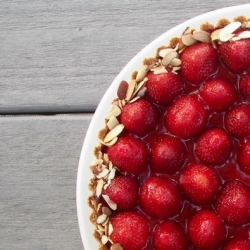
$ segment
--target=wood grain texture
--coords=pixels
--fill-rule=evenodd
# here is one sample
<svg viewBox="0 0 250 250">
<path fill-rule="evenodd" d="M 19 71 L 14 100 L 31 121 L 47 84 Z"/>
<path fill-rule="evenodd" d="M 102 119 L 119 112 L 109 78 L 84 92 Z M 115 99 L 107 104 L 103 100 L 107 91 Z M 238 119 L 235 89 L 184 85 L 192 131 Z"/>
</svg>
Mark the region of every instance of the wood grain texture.
<svg viewBox="0 0 250 250">
<path fill-rule="evenodd" d="M 0 219 L 1 223 L 0 232 L 0 249 L 6 250 L 33 249 L 74 250 L 83 248 L 80 237 L 76 211 L 76 181 L 78 162 L 81 148 L 86 131 L 92 115 L 71 115 L 61 116 L 7 117 L 0 117 L 0 129 L 1 133 L 0 148 L 0 174 Z"/>
<path fill-rule="evenodd" d="M 155 1 L 147 0 L 142 2 L 129 0 L 121 1 L 54 0 L 35 1 L 21 0 L 13 0 L 11 1 L 1 1 L 0 16 L 0 37 L 1 41 L 0 52 L 0 114 L 13 113 L 76 112 L 90 112 L 94 111 L 106 89 L 126 63 L 147 44 L 170 28 L 192 17 L 218 8 L 247 3 L 249 0 L 216 0 L 209 0 L 205 1 L 195 0 L 190 1 L 182 0 L 173 2 L 164 0 Z"/>
</svg>

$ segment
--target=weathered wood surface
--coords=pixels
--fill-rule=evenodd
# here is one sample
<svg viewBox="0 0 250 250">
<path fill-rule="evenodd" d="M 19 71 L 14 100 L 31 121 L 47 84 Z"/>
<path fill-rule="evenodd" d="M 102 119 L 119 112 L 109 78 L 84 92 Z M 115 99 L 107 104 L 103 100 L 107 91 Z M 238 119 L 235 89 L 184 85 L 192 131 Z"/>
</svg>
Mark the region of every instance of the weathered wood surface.
<svg viewBox="0 0 250 250">
<path fill-rule="evenodd" d="M 0 113 L 55 112 L 90 112 L 94 110 L 108 86 L 119 72 L 135 54 L 139 52 L 143 47 L 170 28 L 177 25 L 186 20 L 195 16 L 215 9 L 232 5 L 248 3 L 248 0 L 216 0 L 209 0 L 205 1 L 193 0 L 168 1 L 164 0 L 154 1 L 133 1 L 129 0 L 121 1 L 52 0 L 35 1 L 22 0 L 0 1 L 0 83 Z"/>
<path fill-rule="evenodd" d="M 82 249 L 82 243 L 80 237 L 76 211 L 76 201 L 75 197 L 77 169 L 78 161 L 84 137 L 92 115 L 60 115 L 54 116 L 12 117 L 0 117 L 0 149 L 0 202 L 0 248 L 5 250 L 10 249 L 43 249 L 64 250 Z"/>
<path fill-rule="evenodd" d="M 147 44 L 170 28 L 194 16 L 219 8 L 248 3 L 248 0 L 240 0 L 174 1 L 134 1 L 130 0 L 118 1 L 56 0 L 32 1 L 24 0 L 0 1 L 0 115 L 17 114 L 22 116 L 0 116 L 0 249 L 54 249 L 66 250 L 83 249 L 78 228 L 75 197 L 77 166 L 82 144 L 89 122 L 95 109 L 110 83 L 129 60 Z M 21 115 L 27 113 L 41 114 L 50 113 L 69 113 L 82 111 L 83 115 L 27 116 Z"/>
</svg>

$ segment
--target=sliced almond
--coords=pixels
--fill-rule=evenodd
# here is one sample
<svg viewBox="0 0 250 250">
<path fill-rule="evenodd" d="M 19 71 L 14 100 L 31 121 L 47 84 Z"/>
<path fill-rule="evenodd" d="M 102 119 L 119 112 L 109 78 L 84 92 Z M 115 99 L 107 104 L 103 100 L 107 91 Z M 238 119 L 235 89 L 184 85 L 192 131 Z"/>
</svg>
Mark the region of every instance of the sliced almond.
<svg viewBox="0 0 250 250">
<path fill-rule="evenodd" d="M 127 91 L 125 100 L 129 101 L 133 95 L 134 92 L 136 88 L 137 84 L 135 80 L 132 80 L 129 84 L 128 89 Z"/>
<path fill-rule="evenodd" d="M 218 29 L 214 31 L 211 33 L 211 39 L 212 41 L 219 40 L 219 35 L 222 29 Z"/>
<path fill-rule="evenodd" d="M 103 245 L 107 244 L 107 243 L 109 240 L 107 236 L 105 235 L 103 235 L 101 239 L 101 241 Z"/>
<path fill-rule="evenodd" d="M 111 250 L 123 250 L 122 246 L 119 244 L 113 244 L 110 249 Z"/>
<path fill-rule="evenodd" d="M 197 41 L 193 36 L 191 33 L 186 34 L 182 35 L 181 39 L 182 43 L 186 46 L 190 46 L 196 43 L 197 43 Z"/>
<path fill-rule="evenodd" d="M 106 113 L 105 119 L 110 119 L 112 117 L 117 117 L 121 114 L 121 110 L 119 106 L 112 104 L 111 107 L 111 109 L 107 115 Z"/>
<path fill-rule="evenodd" d="M 105 165 L 106 163 L 106 166 L 109 162 L 109 158 L 107 153 L 104 153 L 103 156 L 103 158 L 102 158 L 104 162 Z"/>
<path fill-rule="evenodd" d="M 111 222 L 109 222 L 108 233 L 109 237 L 112 233 L 113 231 L 113 224 L 112 226 Z"/>
<path fill-rule="evenodd" d="M 176 50 L 172 48 L 164 48 L 166 49 L 161 49 L 159 52 L 159 56 L 163 58 L 168 54 L 168 53 L 173 52 Z"/>
<path fill-rule="evenodd" d="M 236 36 L 242 39 L 246 38 L 250 38 L 250 31 L 244 31 L 242 32 Z"/>
<path fill-rule="evenodd" d="M 96 196 L 99 198 L 102 192 L 103 187 L 105 183 L 103 179 L 99 179 L 101 180 L 98 180 L 96 188 Z"/>
<path fill-rule="evenodd" d="M 90 200 L 90 202 L 94 208 L 95 211 L 97 211 L 97 208 L 99 203 L 99 199 L 98 199 L 95 197 L 91 197 Z"/>
<path fill-rule="evenodd" d="M 109 179 L 111 180 L 114 179 L 116 172 L 116 168 L 113 168 L 110 172 L 108 178 Z"/>
<path fill-rule="evenodd" d="M 136 77 L 136 79 L 135 79 L 137 83 L 141 82 L 146 76 L 148 71 L 149 70 L 147 65 L 143 65 L 138 71 Z"/>
<path fill-rule="evenodd" d="M 99 231 L 105 232 L 105 227 L 104 227 L 101 225 L 97 225 L 98 230 L 101 230 Z"/>
<path fill-rule="evenodd" d="M 108 207 L 104 206 L 103 208 L 102 206 L 102 213 L 108 215 L 106 216 L 111 216 L 112 212 L 111 211 Z"/>
<path fill-rule="evenodd" d="M 95 176 L 99 179 L 106 177 L 109 173 L 110 172 L 106 167 L 103 171 L 102 169 L 102 173 L 101 171 L 98 175 Z"/>
<path fill-rule="evenodd" d="M 174 67 L 172 68 L 173 72 L 175 72 L 181 69 L 181 67 L 179 66 Z M 177 73 L 176 72 L 176 74 L 177 74 Z"/>
<path fill-rule="evenodd" d="M 246 25 L 246 28 L 250 28 L 250 21 L 248 21 Z"/>
<path fill-rule="evenodd" d="M 220 33 L 219 34 L 219 40 L 223 42 L 229 41 L 231 38 L 235 36 L 236 35 L 232 33 L 234 32 L 241 26 L 241 22 L 237 22 L 239 21 L 230 23 L 223 28 L 222 29 Z"/>
<path fill-rule="evenodd" d="M 102 224 L 107 218 L 108 216 L 105 214 L 101 214 L 101 215 L 97 217 L 96 223 L 98 224 Z"/>
<path fill-rule="evenodd" d="M 211 41 L 210 33 L 207 32 L 202 30 L 197 30 L 198 31 L 194 31 L 192 34 L 193 38 L 198 41 L 205 43 L 210 43 Z"/>
<path fill-rule="evenodd" d="M 178 53 L 175 51 L 173 51 L 169 53 L 162 59 L 162 63 L 164 66 L 168 66 L 173 59 L 178 57 Z"/>
<path fill-rule="evenodd" d="M 141 88 L 137 95 L 141 97 L 145 96 L 145 93 L 147 89 L 148 88 L 145 87 Z"/>
<path fill-rule="evenodd" d="M 105 144 L 106 143 L 111 141 L 115 138 L 123 131 L 124 127 L 124 125 L 122 124 L 120 124 L 118 125 L 108 132 L 104 139 Z"/>
<path fill-rule="evenodd" d="M 103 163 L 103 160 L 101 159 L 94 159 L 91 165 L 94 166 L 98 165 Z"/>
<path fill-rule="evenodd" d="M 118 209 L 117 208 L 117 204 L 111 200 L 110 199 L 108 195 L 104 195 L 104 193 L 102 196 L 103 198 L 111 209 L 114 210 Z"/>
<path fill-rule="evenodd" d="M 128 102 L 131 103 L 132 103 L 136 101 L 141 97 L 139 96 L 137 96 L 135 97 Z"/>
<path fill-rule="evenodd" d="M 180 66 L 182 62 L 181 61 L 179 58 L 175 58 L 170 62 L 171 66 L 175 67 L 176 66 Z"/>
<path fill-rule="evenodd" d="M 118 124 L 119 126 L 119 122 L 118 119 L 114 116 L 112 116 L 107 123 L 107 125 L 109 129 L 110 130 L 111 130 L 117 126 Z"/>
<path fill-rule="evenodd" d="M 137 95 L 140 90 L 144 87 L 148 79 L 146 76 L 143 80 L 144 81 L 142 81 L 138 84 L 136 89 L 133 95 L 133 97 Z"/>
</svg>

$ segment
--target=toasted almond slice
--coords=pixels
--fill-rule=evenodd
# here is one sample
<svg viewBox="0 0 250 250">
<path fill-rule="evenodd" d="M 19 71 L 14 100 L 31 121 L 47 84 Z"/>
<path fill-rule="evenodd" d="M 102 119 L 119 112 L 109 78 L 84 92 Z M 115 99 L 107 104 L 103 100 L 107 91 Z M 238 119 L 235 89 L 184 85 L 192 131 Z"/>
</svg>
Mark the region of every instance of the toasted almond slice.
<svg viewBox="0 0 250 250">
<path fill-rule="evenodd" d="M 242 39 L 246 38 L 250 38 L 250 31 L 244 31 L 242 32 L 236 36 Z"/>
<path fill-rule="evenodd" d="M 111 200 L 110 199 L 108 195 L 104 195 L 104 193 L 102 196 L 103 198 L 111 209 L 114 210 L 118 209 L 117 208 L 117 204 Z"/>
<path fill-rule="evenodd" d="M 105 235 L 103 235 L 101 239 L 102 244 L 105 245 L 109 240 L 107 236 Z"/>
<path fill-rule="evenodd" d="M 107 217 L 107 219 L 102 223 L 102 227 L 103 225 L 105 227 L 109 222 L 109 217 Z"/>
<path fill-rule="evenodd" d="M 192 33 L 194 29 L 190 27 L 187 27 L 183 33 L 183 35 L 190 34 Z"/>
<path fill-rule="evenodd" d="M 96 192 L 96 196 L 99 198 L 102 192 L 103 187 L 105 183 L 103 179 L 101 179 L 97 181 Z"/>
<path fill-rule="evenodd" d="M 172 69 L 174 73 L 182 68 L 180 66 L 176 66 L 172 68 Z M 176 74 L 177 74 L 177 73 L 176 72 Z"/>
<path fill-rule="evenodd" d="M 101 225 L 97 225 L 98 230 L 101 230 L 99 231 L 105 232 L 105 228 Z"/>
<path fill-rule="evenodd" d="M 113 168 L 110 172 L 108 178 L 109 179 L 111 180 L 114 179 L 116 172 L 116 168 Z"/>
<path fill-rule="evenodd" d="M 109 158 L 107 153 L 104 153 L 102 158 L 104 162 L 105 165 L 106 163 L 106 166 L 109 162 Z"/>
<path fill-rule="evenodd" d="M 122 246 L 119 244 L 113 244 L 110 249 L 111 250 L 123 250 Z"/>
<path fill-rule="evenodd" d="M 108 231 L 108 235 L 110 236 L 112 234 L 113 230 L 113 224 L 112 226 L 111 222 L 109 222 Z"/>
<path fill-rule="evenodd" d="M 166 49 L 161 49 L 159 52 L 159 56 L 163 58 L 169 53 L 177 50 L 173 49 L 174 48 L 164 48 Z"/>
<path fill-rule="evenodd" d="M 113 168 L 114 167 L 112 162 L 110 160 L 108 166 L 109 170 L 112 170 Z"/>
<path fill-rule="evenodd" d="M 110 216 L 112 213 L 110 209 L 108 207 L 104 206 L 103 208 L 102 206 L 102 213 L 108 215 L 106 216 Z"/>
<path fill-rule="evenodd" d="M 129 101 L 133 95 L 134 92 L 136 88 L 137 84 L 135 80 L 132 80 L 129 84 L 128 89 L 127 91 L 125 100 Z"/>
<path fill-rule="evenodd" d="M 147 65 L 142 65 L 142 66 L 138 71 L 136 77 L 136 79 L 135 79 L 137 83 L 141 82 L 146 76 L 149 69 Z"/>
<path fill-rule="evenodd" d="M 250 28 L 250 21 L 248 21 L 246 25 L 246 28 Z"/>
<path fill-rule="evenodd" d="M 196 38 L 195 40 L 192 34 L 190 33 L 182 35 L 181 39 L 182 43 L 186 46 L 190 46 L 198 42 L 197 41 Z"/>
<path fill-rule="evenodd" d="M 213 31 L 211 35 L 211 37 L 212 41 L 219 40 L 219 35 L 222 29 L 218 29 L 214 31 Z"/>
<path fill-rule="evenodd" d="M 118 117 L 121 113 L 121 110 L 119 106 L 112 104 L 111 107 L 111 109 L 107 115 L 106 113 L 105 119 L 109 119 L 114 116 L 114 117 Z"/>
<path fill-rule="evenodd" d="M 145 85 L 148 79 L 146 76 L 137 86 L 137 87 L 133 95 L 133 97 L 137 95 L 137 94 Z"/>
<path fill-rule="evenodd" d="M 158 67 L 160 68 L 156 70 L 155 69 L 154 74 L 158 75 L 157 74 L 169 73 L 168 72 L 166 69 L 167 68 L 162 68 Z"/>
<path fill-rule="evenodd" d="M 97 217 L 96 223 L 98 224 L 102 224 L 107 218 L 108 216 L 105 214 L 101 214 L 101 215 Z"/>
<path fill-rule="evenodd" d="M 181 61 L 179 58 L 175 58 L 170 62 L 171 66 L 180 66 L 182 62 Z"/>
<path fill-rule="evenodd" d="M 111 183 L 111 179 L 108 179 L 108 180 L 104 186 L 104 187 L 102 188 L 106 190 L 110 184 Z"/>
<path fill-rule="evenodd" d="M 171 51 L 173 52 L 169 52 L 162 60 L 162 64 L 165 66 L 168 66 L 173 59 L 178 57 L 178 53 L 175 51 Z"/>
<path fill-rule="evenodd" d="M 198 41 L 206 43 L 210 43 L 211 41 L 210 33 L 207 32 L 202 30 L 196 30 L 198 31 L 194 31 L 192 34 L 193 38 Z"/>
<path fill-rule="evenodd" d="M 104 139 L 105 144 L 106 143 L 111 141 L 115 138 L 123 131 L 124 127 L 124 125 L 122 124 L 118 124 L 118 125 L 108 132 Z"/>
<path fill-rule="evenodd" d="M 118 124 L 119 126 L 119 122 L 117 118 L 113 116 L 112 116 L 107 123 L 107 125 L 109 129 L 110 130 L 111 130 L 117 126 Z"/>
<path fill-rule="evenodd" d="M 106 167 L 104 170 L 97 175 L 95 176 L 99 179 L 106 177 L 109 173 L 110 172 Z"/>
<path fill-rule="evenodd" d="M 129 103 L 133 103 L 134 102 L 140 98 L 140 96 L 137 96 L 135 97 L 129 101 Z"/>
<path fill-rule="evenodd" d="M 237 21 L 235 22 L 230 23 L 223 28 L 222 29 L 220 33 L 219 34 L 219 40 L 221 40 L 223 42 L 229 41 L 232 37 L 234 37 L 235 34 L 232 33 L 234 32 L 241 26 L 241 22 Z"/>
<path fill-rule="evenodd" d="M 145 96 L 145 93 L 147 89 L 148 88 L 144 87 L 141 89 L 140 90 L 137 95 L 141 97 Z"/>
</svg>

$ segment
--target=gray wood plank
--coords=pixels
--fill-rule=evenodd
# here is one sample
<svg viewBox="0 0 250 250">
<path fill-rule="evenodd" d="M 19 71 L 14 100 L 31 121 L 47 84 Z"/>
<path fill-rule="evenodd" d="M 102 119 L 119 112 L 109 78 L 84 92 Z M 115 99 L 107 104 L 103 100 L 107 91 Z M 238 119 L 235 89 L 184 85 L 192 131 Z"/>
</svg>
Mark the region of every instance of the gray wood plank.
<svg viewBox="0 0 250 250">
<path fill-rule="evenodd" d="M 0 248 L 5 250 L 9 249 L 13 250 L 26 249 L 41 249 L 66 250 L 83 249 L 78 226 L 76 210 L 76 181 L 78 162 L 83 141 L 86 131 L 92 115 L 61 115 L 57 116 L 4 117 L 0 117 L 0 202 L 0 219 L 1 223 L 0 232 Z"/>
<path fill-rule="evenodd" d="M 164 0 L 154 1 L 149 0 L 143 1 L 126 0 L 122 1 L 53 0 L 35 1 L 21 0 L 14 0 L 10 1 L 1 1 L 0 16 L 0 38 L 1 42 L 0 51 L 0 114 L 9 113 L 74 112 L 90 112 L 95 109 L 101 97 L 114 78 L 128 61 L 147 44 L 170 28 L 192 17 L 215 9 L 250 2 L 246 0 L 209 0 L 205 1 L 195 0 L 188 1 L 182 0 L 173 2 Z"/>
</svg>

